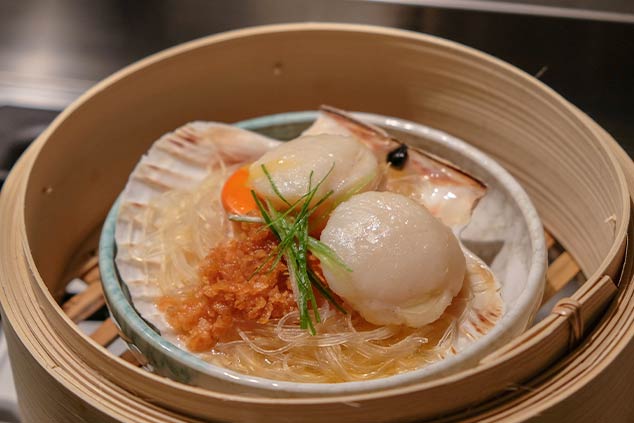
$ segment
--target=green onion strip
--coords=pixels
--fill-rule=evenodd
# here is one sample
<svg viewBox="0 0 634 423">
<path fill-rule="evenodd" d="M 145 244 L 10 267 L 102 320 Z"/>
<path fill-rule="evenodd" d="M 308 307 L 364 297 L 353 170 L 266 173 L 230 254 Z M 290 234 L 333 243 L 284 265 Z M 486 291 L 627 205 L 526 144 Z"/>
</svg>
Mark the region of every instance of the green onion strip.
<svg viewBox="0 0 634 423">
<path fill-rule="evenodd" d="M 331 248 L 309 235 L 309 226 L 308 222 L 310 215 L 333 194 L 332 190 L 327 193 L 312 206 L 310 204 L 314 198 L 319 188 L 332 171 L 335 163 L 318 183 L 313 186 L 313 171 L 309 176 L 308 191 L 298 200 L 292 204 L 281 194 L 266 167 L 262 164 L 262 169 L 272 187 L 274 192 L 289 208 L 283 212 L 277 211 L 268 200 L 262 201 L 252 189 L 251 193 L 260 212 L 266 227 L 278 238 L 279 242 L 277 249 L 256 270 L 253 275 L 257 274 L 270 264 L 269 271 L 273 270 L 283 257 L 287 265 L 292 286 L 298 307 L 300 318 L 300 327 L 309 331 L 313 336 L 316 332 L 313 320 L 317 323 L 321 322 L 313 287 L 318 290 L 321 294 L 341 312 L 346 313 L 345 309 L 335 300 L 334 295 L 328 287 L 322 283 L 308 264 L 308 255 L 309 251 L 319 259 L 323 266 L 342 268 L 347 271 L 352 271 L 341 260 Z M 291 213 L 298 209 L 297 215 Z"/>
</svg>

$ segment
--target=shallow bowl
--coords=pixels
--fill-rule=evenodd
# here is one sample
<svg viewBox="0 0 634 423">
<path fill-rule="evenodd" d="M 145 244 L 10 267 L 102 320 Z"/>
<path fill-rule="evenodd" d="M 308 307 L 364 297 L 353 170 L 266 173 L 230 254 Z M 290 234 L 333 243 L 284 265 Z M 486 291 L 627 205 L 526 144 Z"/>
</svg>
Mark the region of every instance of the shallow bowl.
<svg viewBox="0 0 634 423">
<path fill-rule="evenodd" d="M 139 360 L 150 370 L 178 381 L 227 393 L 244 393 L 273 397 L 324 396 L 373 391 L 420 382 L 425 379 L 447 375 L 474 366 L 485 356 L 521 333 L 529 326 L 540 303 L 544 287 L 546 264 L 546 250 L 542 225 L 535 209 L 526 193 L 517 181 L 495 161 L 474 147 L 448 134 L 422 125 L 391 117 L 355 112 L 356 117 L 384 128 L 402 140 L 421 147 L 454 163 L 486 184 L 489 190 L 477 207 L 470 223 L 460 235 L 461 241 L 489 264 L 501 284 L 501 292 L 505 305 L 505 313 L 491 331 L 467 347 L 459 354 L 431 364 L 426 367 L 389 377 L 359 382 L 329 383 L 300 383 L 272 380 L 241 374 L 209 363 L 167 341 L 136 312 L 124 283 L 119 278 L 114 260 L 116 253 L 114 234 L 118 211 L 118 202 L 113 206 L 105 222 L 101 238 L 99 256 L 104 292 L 109 309 L 124 338 Z M 241 127 L 283 140 L 294 138 L 316 118 L 318 112 L 293 112 L 262 117 L 236 123 Z"/>
</svg>

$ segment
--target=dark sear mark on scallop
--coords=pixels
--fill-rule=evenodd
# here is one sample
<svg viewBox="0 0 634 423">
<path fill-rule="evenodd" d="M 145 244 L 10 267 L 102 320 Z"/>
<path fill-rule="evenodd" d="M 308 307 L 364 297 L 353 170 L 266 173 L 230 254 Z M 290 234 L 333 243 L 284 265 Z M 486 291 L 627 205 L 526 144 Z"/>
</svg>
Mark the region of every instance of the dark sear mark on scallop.
<svg viewBox="0 0 634 423">
<path fill-rule="evenodd" d="M 403 168 L 408 158 L 408 148 L 406 144 L 400 144 L 398 147 L 390 151 L 387 155 L 387 162 L 391 164 L 394 168 L 399 169 Z"/>
</svg>

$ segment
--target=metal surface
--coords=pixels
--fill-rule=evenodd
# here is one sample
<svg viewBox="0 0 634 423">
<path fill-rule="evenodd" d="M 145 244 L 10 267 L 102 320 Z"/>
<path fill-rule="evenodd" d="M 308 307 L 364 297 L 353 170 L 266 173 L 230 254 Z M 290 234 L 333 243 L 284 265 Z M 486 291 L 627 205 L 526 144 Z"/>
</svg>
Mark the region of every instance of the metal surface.
<svg viewBox="0 0 634 423">
<path fill-rule="evenodd" d="M 478 11 L 519 14 L 550 17 L 561 17 L 615 22 L 634 23 L 634 3 L 628 0 L 611 0 L 607 1 L 587 0 L 401 0 L 397 1 L 383 0 L 371 0 L 378 2 L 393 3 L 423 7 L 438 7 L 446 9 L 461 9 L 473 11 Z"/>
<path fill-rule="evenodd" d="M 44 130 L 57 114 L 57 111 L 35 109 L 0 105 L 0 188 L 1 188 L 8 174 L 9 170 L 32 141 Z"/>
<path fill-rule="evenodd" d="M 140 58 L 175 44 L 210 34 L 247 26 L 296 21 L 339 21 L 382 25 L 429 33 L 460 42 L 497 56 L 532 74 L 540 73 L 542 80 L 594 118 L 620 141 L 630 153 L 634 153 L 634 105 L 634 25 L 601 20 L 579 19 L 525 14 L 503 13 L 509 7 L 545 7 L 546 1 L 413 1 L 398 3 L 357 1 L 261 0 L 218 1 L 206 0 L 147 0 L 133 1 L 28 0 L 22 1 L 0 0 L 0 104 L 17 104 L 60 109 L 95 81 Z M 550 9 L 555 15 L 558 10 L 615 13 L 626 18 L 632 14 L 634 2 L 613 0 L 609 2 L 559 0 Z M 484 3 L 488 11 L 481 10 Z"/>
</svg>

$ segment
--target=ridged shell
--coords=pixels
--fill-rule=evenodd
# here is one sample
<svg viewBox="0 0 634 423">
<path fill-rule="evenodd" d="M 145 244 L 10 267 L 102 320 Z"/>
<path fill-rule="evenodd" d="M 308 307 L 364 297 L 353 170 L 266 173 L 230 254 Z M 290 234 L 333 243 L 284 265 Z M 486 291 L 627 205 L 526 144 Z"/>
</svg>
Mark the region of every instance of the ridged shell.
<svg viewBox="0 0 634 423">
<path fill-rule="evenodd" d="M 467 224 L 474 208 L 487 191 L 485 185 L 450 162 L 417 148 L 408 145 L 408 158 L 402 169 L 389 169 L 384 180 L 383 189 L 405 195 L 421 203 L 435 216 L 452 228 L 458 228 Z M 370 147 L 381 162 L 385 162 L 388 153 L 403 144 L 378 127 L 359 121 L 345 112 L 329 106 L 322 106 L 320 117 L 303 133 L 306 135 L 327 133 L 352 136 Z"/>
<path fill-rule="evenodd" d="M 173 331 L 155 305 L 155 301 L 162 293 L 158 284 L 150 283 L 150 268 L 161 265 L 161 257 L 139 259 L 137 252 L 141 247 L 145 236 L 145 218 L 149 211 L 150 202 L 166 191 L 175 190 L 188 190 L 197 186 L 205 179 L 212 169 L 222 165 L 229 166 L 254 160 L 270 149 L 276 146 L 280 142 L 227 124 L 208 122 L 191 122 L 163 136 L 152 145 L 147 154 L 143 156 L 133 171 L 121 196 L 115 235 L 117 250 L 116 263 L 120 276 L 127 286 L 133 303 L 140 315 L 172 340 Z"/>
<path fill-rule="evenodd" d="M 463 247 L 466 259 L 467 273 L 463 289 L 446 311 L 447 313 L 456 315 L 460 311 L 467 313 L 457 330 L 454 342 L 451 348 L 451 352 L 459 352 L 478 338 L 488 332 L 503 315 L 505 308 L 500 293 L 501 288 L 495 276 L 489 267 L 475 254 Z M 456 299 L 464 298 L 466 302 L 466 307 L 462 309 L 461 302 Z"/>
</svg>

